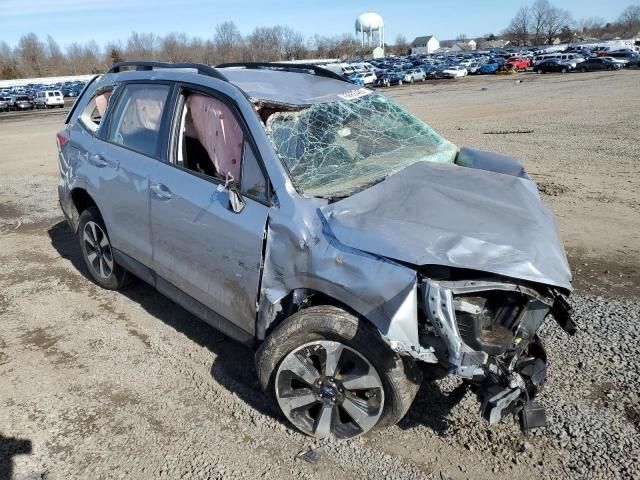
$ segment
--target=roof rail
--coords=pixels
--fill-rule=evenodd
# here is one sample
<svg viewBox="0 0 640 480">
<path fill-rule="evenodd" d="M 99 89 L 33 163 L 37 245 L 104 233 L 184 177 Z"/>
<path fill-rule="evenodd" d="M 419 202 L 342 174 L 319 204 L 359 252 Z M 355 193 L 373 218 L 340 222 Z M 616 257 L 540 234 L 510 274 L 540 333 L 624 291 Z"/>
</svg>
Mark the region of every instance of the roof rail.
<svg viewBox="0 0 640 480">
<path fill-rule="evenodd" d="M 315 75 L 347 82 L 352 83 L 349 79 L 325 68 L 310 64 L 301 64 L 270 62 L 237 62 L 235 63 L 226 63 L 215 66 L 219 69 L 231 67 L 243 67 L 247 69 L 269 69 L 291 71 L 301 71 L 308 70 L 313 71 Z"/>
<path fill-rule="evenodd" d="M 136 67 L 136 71 L 150 71 L 156 69 L 195 69 L 200 74 L 219 79 L 219 80 L 228 81 L 226 77 L 212 67 L 204 64 L 196 63 L 169 63 L 150 61 L 125 61 L 114 64 L 106 73 L 119 73 L 123 67 Z"/>
</svg>

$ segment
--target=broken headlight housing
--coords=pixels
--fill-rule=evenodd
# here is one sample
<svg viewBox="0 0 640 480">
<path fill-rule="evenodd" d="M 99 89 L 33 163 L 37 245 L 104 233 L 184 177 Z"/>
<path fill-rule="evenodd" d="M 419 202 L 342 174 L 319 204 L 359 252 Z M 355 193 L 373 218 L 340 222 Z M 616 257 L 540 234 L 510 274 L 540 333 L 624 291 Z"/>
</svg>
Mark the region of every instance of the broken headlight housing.
<svg viewBox="0 0 640 480">
<path fill-rule="evenodd" d="M 523 312 L 526 303 L 526 298 L 518 292 L 488 291 L 469 294 L 453 295 L 453 306 L 455 313 L 457 327 L 461 338 L 464 343 L 475 350 L 482 351 L 492 356 L 504 354 L 509 347 L 513 346 L 515 340 L 516 326 Z"/>
</svg>

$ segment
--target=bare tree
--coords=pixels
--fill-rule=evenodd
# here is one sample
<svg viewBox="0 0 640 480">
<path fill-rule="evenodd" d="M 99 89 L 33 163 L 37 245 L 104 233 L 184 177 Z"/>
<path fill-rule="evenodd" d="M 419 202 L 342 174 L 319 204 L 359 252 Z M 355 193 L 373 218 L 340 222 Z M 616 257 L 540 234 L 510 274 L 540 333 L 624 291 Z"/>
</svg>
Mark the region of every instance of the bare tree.
<svg viewBox="0 0 640 480">
<path fill-rule="evenodd" d="M 576 23 L 577 30 L 584 35 L 593 37 L 597 37 L 601 36 L 604 31 L 605 23 L 604 19 L 597 17 L 593 17 L 589 18 L 585 18 L 580 20 Z"/>
<path fill-rule="evenodd" d="M 193 57 L 193 53 L 191 50 L 187 36 L 183 33 L 170 33 L 160 40 L 160 46 L 158 56 L 163 59 L 177 63 L 190 61 Z"/>
<path fill-rule="evenodd" d="M 618 23 L 620 27 L 621 34 L 625 36 L 628 35 L 637 35 L 640 30 L 640 5 L 630 5 L 624 10 L 618 19 Z"/>
<path fill-rule="evenodd" d="M 58 44 L 51 35 L 48 35 L 47 40 L 46 57 L 47 55 L 46 66 L 47 75 L 62 75 L 66 70 L 66 58 Z"/>
<path fill-rule="evenodd" d="M 397 55 L 405 55 L 409 52 L 410 48 L 409 42 L 406 37 L 402 34 L 398 34 L 395 39 L 394 47 L 393 49 Z"/>
<path fill-rule="evenodd" d="M 462 33 L 463 34 L 459 34 L 456 38 L 456 41 L 459 42 L 466 43 L 468 38 L 466 34 Z"/>
<path fill-rule="evenodd" d="M 305 43 L 305 37 L 299 32 L 295 31 L 289 27 L 284 26 L 281 31 L 281 44 L 283 59 L 289 60 L 305 58 L 308 52 Z"/>
<path fill-rule="evenodd" d="M 129 59 L 138 60 L 155 60 L 158 44 L 158 40 L 153 33 L 141 33 L 133 32 L 127 40 L 126 49 L 126 54 Z"/>
<path fill-rule="evenodd" d="M 219 24 L 215 27 L 214 42 L 219 62 L 238 61 L 243 53 L 241 51 L 243 47 L 244 41 L 240 32 L 234 23 L 230 21 L 227 21 Z"/>
<path fill-rule="evenodd" d="M 530 9 L 531 21 L 531 31 L 533 44 L 537 45 L 542 43 L 544 39 L 548 15 L 552 7 L 548 1 L 549 0 L 536 0 Z"/>
<path fill-rule="evenodd" d="M 504 32 L 504 35 L 511 41 L 519 45 L 527 45 L 531 23 L 531 11 L 529 7 L 524 6 L 519 9 L 507 28 Z"/>
<path fill-rule="evenodd" d="M 545 34 L 547 43 L 551 44 L 556 37 L 559 37 L 564 27 L 570 25 L 572 21 L 571 14 L 566 10 L 554 7 L 551 7 L 547 12 L 545 23 Z"/>
<path fill-rule="evenodd" d="M 41 76 L 45 73 L 46 65 L 46 48 L 43 42 L 41 42 L 35 33 L 28 33 L 20 38 L 17 49 L 18 56 L 19 68 L 22 74 L 29 77 L 33 76 L 37 77 Z"/>
</svg>

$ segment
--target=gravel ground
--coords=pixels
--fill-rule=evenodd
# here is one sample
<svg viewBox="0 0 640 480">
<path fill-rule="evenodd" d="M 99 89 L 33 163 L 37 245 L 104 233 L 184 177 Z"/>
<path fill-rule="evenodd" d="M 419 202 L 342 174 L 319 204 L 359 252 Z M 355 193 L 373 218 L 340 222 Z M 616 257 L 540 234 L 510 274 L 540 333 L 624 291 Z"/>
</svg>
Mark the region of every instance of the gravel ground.
<svg viewBox="0 0 640 480">
<path fill-rule="evenodd" d="M 138 478 L 379 478 L 487 479 L 500 478 L 640 478 L 640 367 L 639 352 L 640 299 L 629 274 L 613 286 L 625 296 L 611 294 L 610 284 L 598 283 L 595 289 L 582 288 L 571 298 L 580 332 L 570 338 L 551 321 L 541 332 L 550 356 L 550 381 L 539 400 L 547 409 L 550 425 L 524 437 L 513 420 L 490 428 L 478 415 L 478 402 L 455 378 L 424 384 L 409 414 L 396 426 L 349 442 L 315 441 L 294 432 L 259 388 L 252 362 L 252 352 L 209 327 L 141 282 L 119 292 L 102 291 L 88 280 L 75 240 L 57 208 L 53 134 L 61 123 L 60 115 L 39 115 L 37 119 L 0 121 L 0 143 L 6 146 L 0 165 L 0 415 L 0 480 L 12 471 L 15 479 Z M 452 84 L 453 94 L 440 92 L 465 110 L 467 100 L 459 97 L 460 84 Z M 421 103 L 424 86 L 396 91 Z M 474 89 L 481 84 L 493 89 L 495 80 L 469 79 Z M 574 265 L 594 265 L 592 258 L 573 257 Z M 588 238 L 570 230 L 569 247 L 576 238 L 588 243 Z M 578 282 L 594 273 L 585 267 L 578 272 Z M 565 204 L 545 195 L 554 209 Z M 595 92 L 600 84 L 595 80 L 584 87 Z M 614 269 L 620 264 L 602 263 L 598 268 Z M 637 257 L 625 267 L 637 269 Z M 595 99 L 589 98 L 583 108 L 591 107 Z M 637 237 L 628 250 L 638 249 Z M 573 186 L 568 198 L 581 190 Z M 621 236 L 631 238 L 631 233 L 622 230 Z"/>
</svg>

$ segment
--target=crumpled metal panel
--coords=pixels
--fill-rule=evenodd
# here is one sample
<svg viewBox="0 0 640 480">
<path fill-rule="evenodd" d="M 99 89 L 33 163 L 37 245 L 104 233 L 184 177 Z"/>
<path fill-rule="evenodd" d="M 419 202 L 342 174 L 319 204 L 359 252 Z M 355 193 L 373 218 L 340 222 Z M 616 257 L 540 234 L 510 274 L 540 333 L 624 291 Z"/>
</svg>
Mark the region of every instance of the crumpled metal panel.
<svg viewBox="0 0 640 480">
<path fill-rule="evenodd" d="M 324 202 L 310 199 L 299 202 L 292 217 L 282 210 L 273 210 L 269 219 L 262 281 L 258 336 L 271 319 L 263 317 L 274 314 L 272 306 L 292 291 L 299 288 L 315 290 L 342 302 L 373 323 L 385 337 L 396 342 L 405 349 L 419 348 L 417 325 L 417 276 L 415 271 L 399 264 L 343 245 L 338 242 L 317 209 Z"/>
<path fill-rule="evenodd" d="M 552 213 L 543 205 L 533 182 L 524 178 L 456 165 L 418 162 L 373 187 L 321 209 L 337 239 L 344 244 L 364 251 L 417 265 L 431 264 L 477 270 L 550 285 L 571 290 L 571 273 Z"/>
</svg>

